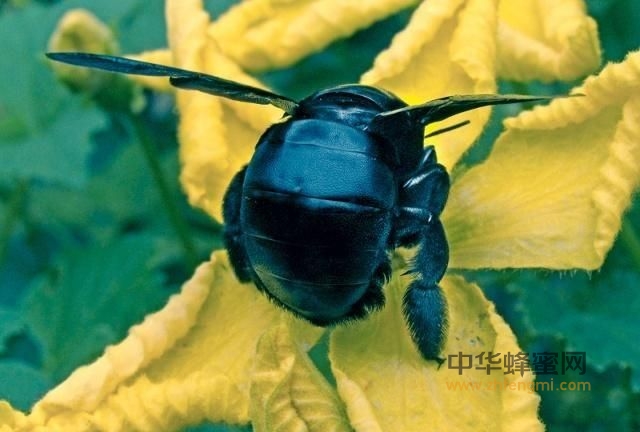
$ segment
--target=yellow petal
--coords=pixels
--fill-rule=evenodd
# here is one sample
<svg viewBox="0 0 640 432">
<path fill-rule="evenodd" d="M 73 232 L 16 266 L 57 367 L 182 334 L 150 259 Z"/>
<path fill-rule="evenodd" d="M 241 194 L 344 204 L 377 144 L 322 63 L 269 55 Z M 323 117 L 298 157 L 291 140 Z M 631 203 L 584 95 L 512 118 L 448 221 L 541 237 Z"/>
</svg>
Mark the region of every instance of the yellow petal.
<svg viewBox="0 0 640 432">
<path fill-rule="evenodd" d="M 356 2 L 347 2 L 339 0 L 250 0 L 238 4 L 211 25 L 210 35 L 220 42 L 220 49 L 228 56 L 248 70 L 257 71 L 289 66 L 309 54 L 321 50 L 335 40 L 349 36 L 358 30 L 367 27 L 374 22 L 416 3 L 418 0 L 363 0 Z"/>
<path fill-rule="evenodd" d="M 575 89 L 586 96 L 556 100 L 547 107 L 538 107 L 505 122 L 507 129 L 499 139 L 486 162 L 470 170 L 454 183 L 443 218 L 451 251 L 450 267 L 469 268 L 542 267 L 556 269 L 584 268 L 593 269 L 600 267 L 620 227 L 620 218 L 640 180 L 640 52 L 633 52 L 622 63 L 609 65 L 597 76 L 587 79 L 582 87 Z"/>
<path fill-rule="evenodd" d="M 278 326 L 272 327 L 261 339 L 258 345 L 251 389 L 251 417 L 254 430 L 267 432 L 304 430 L 321 432 L 330 431 L 350 431 L 348 420 L 342 404 L 336 392 L 315 367 L 304 350 L 300 338 L 293 336 L 288 324 L 284 321 Z M 304 328 L 315 334 L 314 341 L 322 330 L 294 319 L 293 326 Z"/>
<path fill-rule="evenodd" d="M 230 269 L 226 254 L 219 252 L 213 255 L 211 261 L 200 266 L 192 279 L 185 284 L 180 294 L 175 295 L 162 310 L 147 317 L 142 324 L 132 328 L 128 337 L 119 344 L 108 348 L 103 356 L 90 365 L 79 368 L 64 382 L 52 390 L 36 404 L 28 420 L 33 425 L 46 425 L 47 430 L 81 431 L 90 430 L 139 430 L 143 431 L 172 430 L 206 421 L 237 423 L 248 423 L 250 372 L 258 339 L 271 325 L 279 322 L 282 313 L 272 305 L 251 285 L 238 283 Z"/>
<path fill-rule="evenodd" d="M 221 201 L 232 177 L 248 162 L 258 139 L 268 126 L 282 115 L 281 111 L 272 107 L 235 102 L 194 91 L 184 91 L 177 94 L 178 108 L 180 112 L 179 139 L 182 166 L 181 181 L 191 204 L 201 208 L 221 222 Z M 205 34 L 209 22 L 208 15 L 203 11 L 201 2 L 196 0 L 170 0 L 166 2 L 170 44 L 176 67 L 200 71 L 256 86 L 262 85 L 247 75 L 234 63 L 220 53 L 216 43 Z"/>
<path fill-rule="evenodd" d="M 20 411 L 16 410 L 7 402 L 3 400 L 0 400 L 0 432 L 9 432 L 19 430 L 24 427 L 26 418 L 24 414 Z"/>
<path fill-rule="evenodd" d="M 436 363 L 423 361 L 411 340 L 401 313 L 402 298 L 408 280 L 396 271 L 386 289 L 387 303 L 382 311 L 374 314 L 368 319 L 334 331 L 330 347 L 330 355 L 339 393 L 346 405 L 351 424 L 356 431 L 423 431 L 428 430 L 447 431 L 534 431 L 544 429 L 536 416 L 539 397 L 530 390 L 533 380 L 531 372 L 505 374 L 501 366 L 497 370 L 475 369 L 479 360 L 474 356 L 470 369 L 458 369 L 458 355 L 475 356 L 484 353 L 517 354 L 520 350 L 510 329 L 495 312 L 493 304 L 486 300 L 477 286 L 468 283 L 459 277 L 445 277 L 441 284 L 448 302 L 450 328 L 442 354 L 446 361 L 439 369 Z M 449 355 L 453 357 L 449 366 Z"/>
<path fill-rule="evenodd" d="M 494 77 L 495 47 L 495 34 L 497 5 L 495 0 L 432 0 L 425 2 L 415 11 L 407 28 L 397 35 L 389 49 L 379 54 L 372 69 L 363 75 L 361 82 L 390 90 L 410 104 L 419 104 L 439 97 L 456 94 L 493 93 L 496 88 Z M 449 169 L 477 138 L 489 116 L 489 107 L 452 117 L 437 126 L 444 127 L 468 118 L 472 124 L 446 134 L 429 139 L 429 143 L 436 145 L 439 160 Z"/>
<path fill-rule="evenodd" d="M 222 221 L 221 209 L 223 196 L 232 178 L 250 159 L 256 144 L 263 133 L 282 113 L 277 108 L 247 104 L 242 104 L 195 92 L 178 92 L 178 107 L 180 114 L 179 134 L 180 152 L 182 167 L 180 180 L 191 204 L 202 209 L 219 221 Z M 222 77 L 232 77 L 236 80 L 255 85 L 251 80 L 212 48 L 204 56 L 206 64 L 201 70 Z"/>
<path fill-rule="evenodd" d="M 501 78 L 519 80 L 571 80 L 582 77 L 595 71 L 600 64 L 601 53 L 596 22 L 586 14 L 584 0 L 523 0 L 515 1 L 501 0 L 499 12 L 500 22 L 498 28 L 498 73 Z"/>
</svg>

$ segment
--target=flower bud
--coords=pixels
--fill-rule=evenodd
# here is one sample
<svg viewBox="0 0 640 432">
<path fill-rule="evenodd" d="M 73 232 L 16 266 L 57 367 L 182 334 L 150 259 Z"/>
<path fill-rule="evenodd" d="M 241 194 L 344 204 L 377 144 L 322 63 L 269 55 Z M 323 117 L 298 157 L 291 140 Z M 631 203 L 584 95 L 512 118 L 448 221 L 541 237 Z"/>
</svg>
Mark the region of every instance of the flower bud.
<svg viewBox="0 0 640 432">
<path fill-rule="evenodd" d="M 111 109 L 138 112 L 144 107 L 144 100 L 141 89 L 125 77 L 113 73 L 98 71 L 94 69 L 72 66 L 56 62 L 51 62 L 51 66 L 57 77 L 75 91 L 87 93 L 96 100 L 99 105 Z M 49 39 L 49 52 L 82 52 L 113 55 L 119 53 L 120 49 L 117 41 L 111 29 L 94 15 L 83 9 L 73 9 L 65 14 L 59 21 L 58 26 Z"/>
<path fill-rule="evenodd" d="M 66 13 L 60 20 L 56 29 L 49 40 L 48 49 L 52 52 L 86 52 L 106 54 L 116 54 L 119 50 L 118 44 L 111 30 L 107 26 L 91 13 L 83 9 L 75 9 Z M 94 95 L 113 83 L 113 75 L 88 69 L 71 66 L 51 61 L 51 66 L 57 76 L 74 90 L 81 91 Z"/>
</svg>

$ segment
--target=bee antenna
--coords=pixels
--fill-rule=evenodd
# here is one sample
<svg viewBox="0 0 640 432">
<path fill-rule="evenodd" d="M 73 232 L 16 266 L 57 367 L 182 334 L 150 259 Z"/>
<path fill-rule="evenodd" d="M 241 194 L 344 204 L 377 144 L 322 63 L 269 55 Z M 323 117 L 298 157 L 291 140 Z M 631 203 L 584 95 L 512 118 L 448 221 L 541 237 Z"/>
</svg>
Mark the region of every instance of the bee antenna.
<svg viewBox="0 0 640 432">
<path fill-rule="evenodd" d="M 460 122 L 450 126 L 436 130 L 424 136 L 426 137 L 423 138 L 430 138 L 434 136 L 454 130 L 467 125 L 471 123 L 468 119 L 464 121 Z"/>
</svg>

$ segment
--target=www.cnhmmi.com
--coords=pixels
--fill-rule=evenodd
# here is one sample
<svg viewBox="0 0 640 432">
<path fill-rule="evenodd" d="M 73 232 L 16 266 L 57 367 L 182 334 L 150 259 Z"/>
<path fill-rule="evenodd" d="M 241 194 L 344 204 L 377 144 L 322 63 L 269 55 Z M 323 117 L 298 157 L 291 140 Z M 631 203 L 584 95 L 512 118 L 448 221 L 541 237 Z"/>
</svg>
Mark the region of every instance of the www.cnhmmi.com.
<svg viewBox="0 0 640 432">
<path fill-rule="evenodd" d="M 497 380 L 484 382 L 466 381 L 446 381 L 447 390 L 475 391 L 488 390 L 502 390 L 525 391 L 529 393 L 544 391 L 591 391 L 591 382 L 572 382 L 562 381 L 556 384 L 552 377 L 550 381 L 536 382 L 515 382 L 506 380 L 502 381 Z"/>
</svg>

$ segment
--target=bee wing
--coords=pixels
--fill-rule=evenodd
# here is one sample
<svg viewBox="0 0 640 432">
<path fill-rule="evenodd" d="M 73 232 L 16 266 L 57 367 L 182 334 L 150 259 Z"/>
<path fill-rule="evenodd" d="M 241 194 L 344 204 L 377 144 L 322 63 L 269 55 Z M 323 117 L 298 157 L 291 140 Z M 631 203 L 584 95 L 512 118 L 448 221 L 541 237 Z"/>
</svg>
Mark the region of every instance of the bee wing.
<svg viewBox="0 0 640 432">
<path fill-rule="evenodd" d="M 46 53 L 47 57 L 53 60 L 73 65 L 99 69 L 107 71 L 136 75 L 169 77 L 172 85 L 178 88 L 196 90 L 217 96 L 239 101 L 265 105 L 269 104 L 281 109 L 289 114 L 293 114 L 298 105 L 296 101 L 280 95 L 255 87 L 202 73 L 190 71 L 178 68 L 114 56 L 74 52 L 58 52 L 54 53 Z"/>
<path fill-rule="evenodd" d="M 541 96 L 532 96 L 509 94 L 505 95 L 483 94 L 475 95 L 457 95 L 445 97 L 433 100 L 420 105 L 415 105 L 381 113 L 374 117 L 369 126 L 370 129 L 378 130 L 382 130 L 390 124 L 403 116 L 408 116 L 411 121 L 423 125 L 443 120 L 454 115 L 467 111 L 482 107 L 493 105 L 540 101 L 553 99 L 553 97 Z"/>
</svg>

